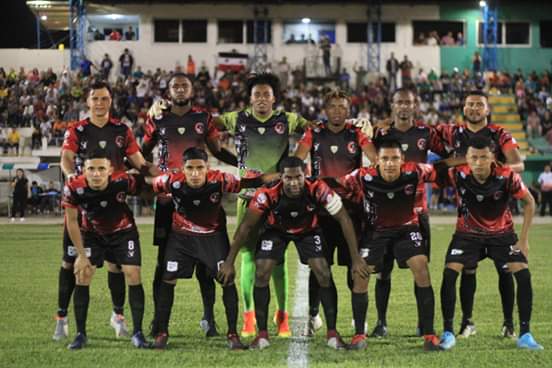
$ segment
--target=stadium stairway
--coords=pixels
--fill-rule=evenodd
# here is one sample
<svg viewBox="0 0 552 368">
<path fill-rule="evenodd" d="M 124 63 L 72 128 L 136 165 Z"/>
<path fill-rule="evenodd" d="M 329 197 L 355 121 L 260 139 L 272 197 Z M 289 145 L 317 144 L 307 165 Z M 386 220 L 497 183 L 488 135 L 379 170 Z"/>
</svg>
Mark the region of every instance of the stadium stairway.
<svg viewBox="0 0 552 368">
<path fill-rule="evenodd" d="M 501 126 L 509 131 L 517 141 L 523 158 L 529 154 L 529 143 L 520 118 L 517 108 L 514 95 L 489 95 L 489 102 L 491 106 L 491 121 L 496 124 Z"/>
</svg>

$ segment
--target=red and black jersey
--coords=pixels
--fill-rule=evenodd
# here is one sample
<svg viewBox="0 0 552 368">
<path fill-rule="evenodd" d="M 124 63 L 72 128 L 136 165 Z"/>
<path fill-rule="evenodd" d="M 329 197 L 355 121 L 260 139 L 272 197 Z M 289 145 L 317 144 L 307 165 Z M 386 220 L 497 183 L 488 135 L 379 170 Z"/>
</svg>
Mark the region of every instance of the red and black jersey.
<svg viewBox="0 0 552 368">
<path fill-rule="evenodd" d="M 333 132 L 327 128 L 327 124 L 313 128 L 308 128 L 303 135 L 298 144 L 306 147 L 310 150 L 312 171 L 312 177 L 331 177 L 335 178 L 343 176 L 360 167 L 362 163 L 362 149 L 371 143 L 370 139 L 359 129 L 347 123 L 344 129 L 337 133 Z"/>
<path fill-rule="evenodd" d="M 76 208 L 81 212 L 82 218 L 82 222 L 81 229 L 102 235 L 108 235 L 121 231 L 135 228 L 135 223 L 133 215 L 126 202 L 126 194 L 135 195 L 139 190 L 141 180 L 137 176 L 129 175 L 122 172 L 111 175 L 109 183 L 106 189 L 102 190 L 94 190 L 89 187 L 84 175 L 81 175 L 65 185 L 64 190 L 62 204 L 63 207 Z"/>
<path fill-rule="evenodd" d="M 407 162 L 426 163 L 429 150 L 441 156 L 445 154 L 445 148 L 437 131 L 420 121 L 406 131 L 402 131 L 398 129 L 393 125 L 387 129 L 383 129 L 379 128 L 374 131 L 373 139 L 374 145 L 379 146 L 380 142 L 386 139 L 392 139 L 398 141 L 401 145 L 403 153 Z"/>
<path fill-rule="evenodd" d="M 476 181 L 467 165 L 449 169 L 448 176 L 449 184 L 455 188 L 457 193 L 458 215 L 456 232 L 467 233 L 482 236 L 494 236 L 514 231 L 511 211 L 508 204 L 512 198 L 521 199 L 527 194 L 528 190 L 519 175 L 507 167 L 494 166 L 490 177 L 482 184 Z"/>
<path fill-rule="evenodd" d="M 117 120 L 110 118 L 107 124 L 102 127 L 99 127 L 93 124 L 87 119 L 82 120 L 68 128 L 65 134 L 62 150 L 68 150 L 74 152 L 76 156 L 75 161 L 75 165 L 77 172 L 81 173 L 85 157 L 91 152 L 99 148 L 104 149 L 109 157 L 115 172 L 127 170 L 124 163 L 125 158 L 139 151 L 135 138 L 130 128 Z"/>
<path fill-rule="evenodd" d="M 416 193 L 422 190 L 424 182 L 431 182 L 436 180 L 436 173 L 432 166 L 427 164 L 408 162 L 401 167 L 401 174 L 398 179 L 392 182 L 385 181 L 381 176 L 377 167 L 363 167 L 340 179 L 340 183 L 351 193 L 360 193 L 361 195 L 358 199 L 363 201 L 365 214 L 367 223 L 373 226 L 376 231 L 395 230 L 407 226 L 418 224 L 418 214 L 423 208 L 423 201 Z"/>
<path fill-rule="evenodd" d="M 210 138 L 218 138 L 219 134 L 212 122 L 211 115 L 207 112 L 195 107 L 193 107 L 189 112 L 182 116 L 168 112 L 159 120 L 149 117 L 145 124 L 145 133 L 142 147 L 145 155 L 148 156 L 156 145 L 159 147 L 159 168 L 163 171 L 180 170 L 183 164 L 182 159 L 182 155 L 185 150 L 192 147 L 198 147 L 205 150 L 206 140 Z"/>
<path fill-rule="evenodd" d="M 476 132 L 470 131 L 465 123 L 460 125 L 442 125 L 438 126 L 438 130 L 448 155 L 456 157 L 460 157 L 465 156 L 467 151 L 469 142 L 473 137 L 480 136 L 487 138 L 491 141 L 491 150 L 494 154 L 497 161 L 502 162 L 506 162 L 505 152 L 518 148 L 516 140 L 510 133 L 500 126 L 493 124 L 489 124 L 483 128 Z"/>
<path fill-rule="evenodd" d="M 186 176 L 181 172 L 171 173 L 159 176 L 154 179 L 154 191 L 170 194 L 175 205 L 175 210 L 173 214 L 173 218 L 172 229 L 179 232 L 195 234 L 207 234 L 222 230 L 226 224 L 226 217 L 221 202 L 223 193 L 238 193 L 240 190 L 240 180 L 234 175 L 215 170 L 210 170 L 207 174 L 206 184 L 199 188 L 191 188 L 186 183 Z"/>
<path fill-rule="evenodd" d="M 266 226 L 289 234 L 303 234 L 311 232 L 318 227 L 318 219 L 319 211 L 335 203 L 335 201 L 340 201 L 340 197 L 326 184 L 320 180 L 313 180 L 313 181 L 306 179 L 305 186 L 302 196 L 298 198 L 290 198 L 284 194 L 282 181 L 270 188 L 259 188 L 250 202 L 248 209 L 266 217 Z"/>
</svg>

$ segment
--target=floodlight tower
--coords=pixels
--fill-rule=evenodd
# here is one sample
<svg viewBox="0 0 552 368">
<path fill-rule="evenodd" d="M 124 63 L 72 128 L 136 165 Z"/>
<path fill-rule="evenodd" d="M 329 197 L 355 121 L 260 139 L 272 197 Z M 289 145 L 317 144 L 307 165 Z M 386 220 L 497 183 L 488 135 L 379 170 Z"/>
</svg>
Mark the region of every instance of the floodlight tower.
<svg viewBox="0 0 552 368">
<path fill-rule="evenodd" d="M 382 33 L 381 14 L 381 0 L 368 0 L 367 19 L 367 72 L 380 72 L 381 56 L 381 37 Z"/>
<path fill-rule="evenodd" d="M 269 30 L 268 11 L 266 7 L 262 8 L 256 7 L 254 9 L 253 32 L 254 52 L 251 71 L 258 73 L 262 73 L 266 71 L 268 60 L 268 34 Z M 262 37 L 258 36 L 262 33 Z"/>
<path fill-rule="evenodd" d="M 86 8 L 83 0 L 68 0 L 70 9 L 69 28 L 70 38 L 69 36 L 70 54 L 70 65 L 72 71 L 78 69 L 82 58 L 85 52 L 86 22 Z"/>
<path fill-rule="evenodd" d="M 497 45 L 498 39 L 498 10 L 495 1 L 492 7 L 486 2 L 488 1 L 480 0 L 479 5 L 482 11 L 483 25 L 483 52 L 482 56 L 483 62 L 483 70 L 497 70 L 498 66 L 498 59 L 497 55 L 498 51 Z"/>
</svg>

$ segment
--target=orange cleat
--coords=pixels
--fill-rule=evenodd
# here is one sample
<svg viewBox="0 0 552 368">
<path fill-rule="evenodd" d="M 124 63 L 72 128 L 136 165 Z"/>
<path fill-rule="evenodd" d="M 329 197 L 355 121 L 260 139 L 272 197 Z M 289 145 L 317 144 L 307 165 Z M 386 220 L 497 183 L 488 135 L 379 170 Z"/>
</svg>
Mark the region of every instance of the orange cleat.
<svg viewBox="0 0 552 368">
<path fill-rule="evenodd" d="M 241 333 L 240 333 L 242 337 L 246 337 L 255 336 L 256 334 L 256 323 L 255 312 L 253 311 L 246 311 L 243 316 L 244 320 L 243 329 L 242 327 Z"/>
<path fill-rule="evenodd" d="M 277 310 L 275 314 L 273 320 L 277 327 L 278 334 L 276 334 L 280 337 L 282 337 L 286 338 L 291 336 L 291 331 L 289 327 L 289 317 L 288 313 L 289 312 Z"/>
</svg>

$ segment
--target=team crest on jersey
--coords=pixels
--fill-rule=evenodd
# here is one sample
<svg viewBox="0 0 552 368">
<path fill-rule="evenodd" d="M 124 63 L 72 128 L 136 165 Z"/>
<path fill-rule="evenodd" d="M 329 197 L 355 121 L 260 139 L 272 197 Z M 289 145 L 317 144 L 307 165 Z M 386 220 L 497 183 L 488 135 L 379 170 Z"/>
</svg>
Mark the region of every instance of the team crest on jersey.
<svg viewBox="0 0 552 368">
<path fill-rule="evenodd" d="M 356 154 L 357 150 L 357 146 L 355 142 L 352 141 L 348 143 L 347 148 L 350 154 Z"/>
<path fill-rule="evenodd" d="M 177 130 L 177 132 L 181 135 L 183 135 L 185 133 L 186 129 L 185 127 L 179 127 Z"/>
<path fill-rule="evenodd" d="M 395 193 L 393 192 L 389 192 L 388 191 L 387 196 L 389 199 L 393 199 L 395 195 Z"/>
<path fill-rule="evenodd" d="M 314 130 L 315 133 L 320 133 L 320 131 L 321 131 L 319 127 L 315 127 Z"/>
<path fill-rule="evenodd" d="M 298 216 L 298 212 L 296 211 L 292 211 L 291 210 L 290 215 L 292 218 L 296 218 Z"/>
<path fill-rule="evenodd" d="M 267 130 L 263 127 L 258 127 L 257 130 L 259 134 L 263 135 L 265 132 Z"/>
<path fill-rule="evenodd" d="M 175 181 L 172 185 L 173 188 L 176 189 L 180 189 L 181 185 L 182 184 L 178 181 Z"/>
<path fill-rule="evenodd" d="M 274 127 L 275 132 L 278 134 L 284 134 L 285 130 L 285 126 L 282 122 L 278 122 Z"/>
<path fill-rule="evenodd" d="M 367 174 L 364 176 L 364 180 L 368 182 L 372 181 L 373 179 L 373 177 L 369 174 Z"/>
<path fill-rule="evenodd" d="M 413 184 L 409 184 L 405 186 L 404 190 L 405 194 L 409 196 L 413 194 L 415 190 L 415 188 Z"/>
<path fill-rule="evenodd" d="M 106 149 L 105 148 L 107 144 L 108 143 L 104 140 L 100 141 L 99 140 L 98 144 L 102 149 Z"/>
<path fill-rule="evenodd" d="M 331 147 L 330 145 L 330 150 L 333 154 L 337 154 L 335 153 L 337 152 L 339 147 L 337 145 L 333 145 Z"/>
<path fill-rule="evenodd" d="M 311 205 L 307 205 L 306 210 L 309 212 L 311 212 L 315 210 L 315 207 Z"/>
<path fill-rule="evenodd" d="M 199 200 L 193 200 L 192 203 L 196 206 L 200 206 L 198 205 L 202 202 Z"/>
<path fill-rule="evenodd" d="M 426 149 L 427 143 L 425 138 L 420 138 L 417 142 L 417 146 L 419 150 L 424 151 Z"/>
<path fill-rule="evenodd" d="M 123 136 L 117 136 L 115 140 L 116 145 L 120 148 L 122 148 L 124 146 L 124 142 L 125 140 Z"/>
<path fill-rule="evenodd" d="M 211 202 L 216 203 L 220 202 L 221 196 L 219 192 L 215 192 L 211 194 L 210 197 Z"/>
<path fill-rule="evenodd" d="M 401 143 L 401 148 L 403 151 L 407 151 L 409 146 L 408 144 L 404 143 L 402 145 Z"/>
<path fill-rule="evenodd" d="M 260 193 L 257 197 L 257 201 L 259 204 L 263 204 L 266 203 L 267 199 L 266 194 L 262 193 Z"/>
<path fill-rule="evenodd" d="M 118 192 L 116 196 L 116 200 L 121 203 L 124 203 L 126 198 L 126 193 L 124 192 Z"/>
<path fill-rule="evenodd" d="M 76 189 L 76 191 L 78 195 L 82 195 L 84 193 L 84 189 L 80 187 Z"/>
<path fill-rule="evenodd" d="M 482 202 L 484 200 L 484 196 L 480 194 L 478 194 L 477 196 L 476 194 L 476 199 L 478 202 Z"/>
<path fill-rule="evenodd" d="M 461 172 L 460 173 L 461 178 L 462 176 L 462 179 L 466 179 L 466 175 L 463 171 Z"/>
<path fill-rule="evenodd" d="M 502 191 L 498 191 L 493 194 L 493 196 L 494 200 L 498 200 L 502 197 L 504 193 Z"/>
<path fill-rule="evenodd" d="M 204 133 L 205 127 L 204 129 L 204 124 L 201 122 L 197 122 L 194 127 L 197 134 L 201 134 L 200 135 Z"/>
<path fill-rule="evenodd" d="M 100 204 L 100 206 L 104 208 L 107 207 L 108 203 L 107 201 L 101 201 Z"/>
<path fill-rule="evenodd" d="M 84 128 L 82 125 L 79 125 L 77 128 L 77 129 L 79 132 L 83 132 Z"/>
</svg>

